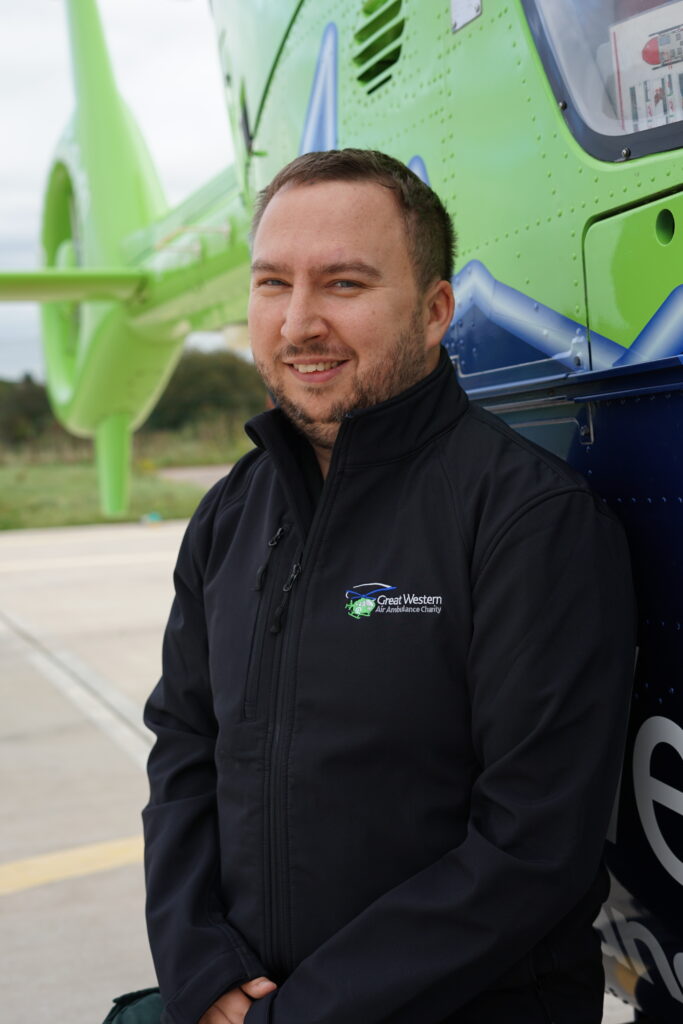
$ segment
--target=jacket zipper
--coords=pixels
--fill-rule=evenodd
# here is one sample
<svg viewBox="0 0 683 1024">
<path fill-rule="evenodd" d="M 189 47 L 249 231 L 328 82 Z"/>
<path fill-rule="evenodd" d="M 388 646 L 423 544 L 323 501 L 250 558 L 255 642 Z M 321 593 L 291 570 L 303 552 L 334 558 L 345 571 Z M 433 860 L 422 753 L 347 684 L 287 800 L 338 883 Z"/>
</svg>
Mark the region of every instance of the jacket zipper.
<svg viewBox="0 0 683 1024">
<path fill-rule="evenodd" d="M 294 618 L 290 615 L 289 627 L 283 628 L 287 614 L 291 609 L 292 592 L 302 572 L 302 563 L 313 564 L 310 554 L 315 548 L 325 520 L 336 475 L 335 470 L 345 446 L 344 440 L 335 446 L 329 472 L 303 549 L 292 566 L 289 576 L 282 589 L 282 598 L 273 617 L 270 631 L 282 642 L 273 669 L 274 690 L 271 707 L 272 723 L 266 743 L 266 758 L 264 780 L 264 801 L 266 833 L 264 839 L 265 877 L 267 885 L 265 925 L 265 940 L 268 951 L 267 960 L 274 975 L 280 974 L 283 980 L 294 968 L 289 932 L 289 908 L 284 905 L 288 874 L 286 817 L 287 791 L 286 764 L 289 730 L 284 719 L 292 686 L 288 684 L 287 665 L 292 647 L 291 643 Z"/>
<path fill-rule="evenodd" d="M 276 608 L 270 628 L 271 634 L 276 634 L 280 632 L 285 618 L 292 590 L 301 572 L 301 563 L 298 561 L 293 564 L 288 578 L 282 588 L 282 598 L 277 608 Z"/>
<path fill-rule="evenodd" d="M 272 722 L 264 778 L 264 805 L 267 815 L 266 821 L 267 829 L 264 846 L 265 860 L 265 875 L 267 882 L 267 907 L 265 941 L 270 945 L 268 961 L 274 974 L 284 978 L 289 971 L 286 956 L 282 947 L 282 937 L 286 934 L 285 917 L 282 901 L 284 888 L 281 882 L 286 873 L 286 865 L 284 861 L 285 837 L 282 826 L 284 793 L 282 787 L 281 773 L 276 758 L 280 743 L 285 706 L 286 688 L 282 683 L 284 656 L 283 650 L 284 640 L 283 627 L 293 589 L 301 573 L 301 554 L 296 559 L 282 588 L 280 601 L 271 619 L 270 632 L 273 643 L 277 644 L 277 654 L 274 658 L 272 676 L 274 685 Z"/>
<path fill-rule="evenodd" d="M 272 598 L 268 601 L 265 592 L 260 599 L 254 630 L 247 671 L 242 711 L 243 720 L 254 718 L 256 710 L 258 695 L 258 686 L 262 668 L 264 642 Z M 264 591 L 264 586 L 275 550 L 287 531 L 287 527 L 282 524 L 268 542 L 265 560 L 258 568 L 253 588 L 254 591 Z"/>
<path fill-rule="evenodd" d="M 285 526 L 280 526 L 273 537 L 268 542 L 268 550 L 265 562 L 257 569 L 256 581 L 253 589 L 258 591 L 262 589 L 267 572 L 272 552 L 284 535 L 286 531 Z"/>
</svg>

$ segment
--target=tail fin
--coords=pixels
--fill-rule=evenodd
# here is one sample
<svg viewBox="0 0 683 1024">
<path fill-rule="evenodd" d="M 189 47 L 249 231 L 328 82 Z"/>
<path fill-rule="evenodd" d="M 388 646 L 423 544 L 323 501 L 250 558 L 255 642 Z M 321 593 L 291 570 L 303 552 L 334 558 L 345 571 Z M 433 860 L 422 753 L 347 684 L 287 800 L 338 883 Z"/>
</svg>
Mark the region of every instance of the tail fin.
<svg viewBox="0 0 683 1024">
<path fill-rule="evenodd" d="M 48 393 L 57 418 L 73 433 L 95 437 L 103 510 L 110 515 L 120 514 L 126 508 L 129 470 L 130 433 L 137 416 L 169 374 L 184 339 L 163 335 L 145 340 L 131 328 L 125 307 L 118 304 L 133 297 L 144 284 L 144 275 L 125 266 L 123 241 L 163 216 L 168 207 L 144 142 L 117 89 L 95 0 L 66 0 L 76 112 L 58 147 L 45 194 L 42 239 L 47 269 L 40 274 L 9 275 L 0 281 L 0 293 L 23 291 L 26 297 L 42 300 L 43 343 Z"/>
</svg>

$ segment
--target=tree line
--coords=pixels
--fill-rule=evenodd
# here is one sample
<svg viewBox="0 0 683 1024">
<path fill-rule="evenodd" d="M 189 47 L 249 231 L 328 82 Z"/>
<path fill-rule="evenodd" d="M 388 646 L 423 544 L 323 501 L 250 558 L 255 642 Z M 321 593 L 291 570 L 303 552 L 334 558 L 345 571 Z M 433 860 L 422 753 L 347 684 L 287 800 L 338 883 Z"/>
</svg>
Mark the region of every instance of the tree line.
<svg viewBox="0 0 683 1024">
<path fill-rule="evenodd" d="M 266 391 L 254 367 L 243 358 L 225 350 L 206 352 L 188 349 L 183 354 L 166 388 L 142 429 L 147 432 L 180 430 L 191 425 L 218 418 L 236 425 L 263 410 L 267 403 Z M 23 379 L 13 382 L 0 380 L 0 443 L 11 446 L 38 444 L 46 437 L 61 431 L 50 408 L 45 387 L 27 374 Z"/>
</svg>

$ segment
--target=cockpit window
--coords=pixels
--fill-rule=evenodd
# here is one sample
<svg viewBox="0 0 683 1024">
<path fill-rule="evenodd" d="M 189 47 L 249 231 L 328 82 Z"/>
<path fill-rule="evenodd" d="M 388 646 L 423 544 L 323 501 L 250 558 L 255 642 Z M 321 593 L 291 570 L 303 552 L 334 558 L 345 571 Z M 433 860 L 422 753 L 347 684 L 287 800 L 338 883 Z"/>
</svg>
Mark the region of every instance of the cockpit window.
<svg viewBox="0 0 683 1024">
<path fill-rule="evenodd" d="M 683 115 L 683 0 L 660 2 L 656 0 L 523 0 L 527 16 L 558 101 L 575 136 L 592 155 L 609 160 L 625 159 L 680 146 Z"/>
</svg>

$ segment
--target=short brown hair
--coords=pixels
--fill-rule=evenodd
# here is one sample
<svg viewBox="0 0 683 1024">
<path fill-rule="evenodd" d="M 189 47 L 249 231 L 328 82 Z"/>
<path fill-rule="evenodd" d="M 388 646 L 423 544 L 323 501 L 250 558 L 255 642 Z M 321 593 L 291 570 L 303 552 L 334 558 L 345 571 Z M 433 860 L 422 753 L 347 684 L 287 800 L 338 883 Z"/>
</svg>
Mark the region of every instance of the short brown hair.
<svg viewBox="0 0 683 1024">
<path fill-rule="evenodd" d="M 302 185 L 328 181 L 369 181 L 392 189 L 404 218 L 409 249 L 418 285 L 424 289 L 439 279 L 451 280 L 455 255 L 455 233 L 450 216 L 436 193 L 403 163 L 379 151 L 347 148 L 347 149 L 306 153 L 287 164 L 257 196 L 252 228 L 253 239 L 266 207 L 277 192 L 287 185 Z"/>
</svg>

